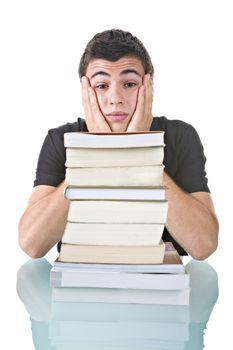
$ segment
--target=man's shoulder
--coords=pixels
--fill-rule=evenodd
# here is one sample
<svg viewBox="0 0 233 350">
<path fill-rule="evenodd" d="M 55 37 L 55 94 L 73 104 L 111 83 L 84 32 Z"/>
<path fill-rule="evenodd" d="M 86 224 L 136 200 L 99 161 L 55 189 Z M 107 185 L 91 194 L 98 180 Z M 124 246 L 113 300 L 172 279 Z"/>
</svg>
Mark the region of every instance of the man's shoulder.
<svg viewBox="0 0 233 350">
<path fill-rule="evenodd" d="M 166 132 L 173 131 L 182 131 L 194 129 L 192 125 L 187 123 L 182 120 L 178 119 L 168 119 L 167 117 L 163 116 L 159 117 L 154 117 L 153 120 L 151 128 L 151 130 L 162 130 Z"/>
<path fill-rule="evenodd" d="M 154 117 L 152 123 L 151 130 L 160 130 L 165 132 L 165 143 L 170 144 L 175 147 L 181 142 L 186 144 L 188 142 L 194 139 L 194 140 L 198 140 L 199 138 L 198 134 L 195 128 L 190 124 L 181 120 L 177 119 L 169 119 L 163 116 L 161 117 Z"/>
<path fill-rule="evenodd" d="M 86 124 L 85 119 L 81 118 L 78 118 L 76 122 L 69 122 L 67 123 L 54 128 L 49 129 L 48 133 L 52 136 L 56 136 L 55 135 L 63 137 L 64 133 L 71 132 L 81 132 L 88 131 L 87 128 Z"/>
</svg>

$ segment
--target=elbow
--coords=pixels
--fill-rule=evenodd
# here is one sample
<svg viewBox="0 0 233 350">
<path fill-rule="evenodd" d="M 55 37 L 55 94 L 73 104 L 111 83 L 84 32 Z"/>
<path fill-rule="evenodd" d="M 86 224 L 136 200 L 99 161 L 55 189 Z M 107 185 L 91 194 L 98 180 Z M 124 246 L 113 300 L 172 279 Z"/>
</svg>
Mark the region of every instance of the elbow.
<svg viewBox="0 0 233 350">
<path fill-rule="evenodd" d="M 216 250 L 218 246 L 218 243 L 216 242 L 212 242 L 212 244 L 207 245 L 209 246 L 201 247 L 196 251 L 190 254 L 191 255 L 193 259 L 198 260 L 200 261 L 205 260 L 211 256 Z"/>
<path fill-rule="evenodd" d="M 37 259 L 43 257 L 46 253 L 41 250 L 41 249 L 36 243 L 33 239 L 30 233 L 30 230 L 25 227 L 24 226 L 22 219 L 21 219 L 19 223 L 18 230 L 19 233 L 18 238 L 18 242 L 21 249 L 29 256 L 34 259 Z"/>
<path fill-rule="evenodd" d="M 204 260 L 211 256 L 217 249 L 218 245 L 218 244 L 219 224 L 216 216 L 214 216 L 213 227 L 212 225 L 211 231 L 207 240 L 206 238 L 205 241 L 201 240 L 200 241 L 199 247 L 193 252 L 189 254 L 196 260 Z"/>
<path fill-rule="evenodd" d="M 19 236 L 19 245 L 22 250 L 30 257 L 34 259 L 37 259 L 42 257 L 46 254 L 41 251 L 41 250 L 36 247 L 36 245 L 24 238 Z"/>
</svg>

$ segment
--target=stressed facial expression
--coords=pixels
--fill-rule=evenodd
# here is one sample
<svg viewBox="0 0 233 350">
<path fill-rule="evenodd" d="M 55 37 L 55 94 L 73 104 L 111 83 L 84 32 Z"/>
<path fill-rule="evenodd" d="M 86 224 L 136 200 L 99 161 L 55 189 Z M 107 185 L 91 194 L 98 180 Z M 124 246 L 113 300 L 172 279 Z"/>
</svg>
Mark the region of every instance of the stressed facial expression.
<svg viewBox="0 0 233 350">
<path fill-rule="evenodd" d="M 103 59 L 93 59 L 88 65 L 86 75 L 89 78 L 90 84 L 95 91 L 100 109 L 104 117 L 110 126 L 111 130 L 117 132 L 122 132 L 126 131 L 128 125 L 133 115 L 136 108 L 139 88 L 142 84 L 144 73 L 145 75 L 144 69 L 140 60 L 133 57 L 124 57 L 115 62 L 113 62 Z"/>
</svg>

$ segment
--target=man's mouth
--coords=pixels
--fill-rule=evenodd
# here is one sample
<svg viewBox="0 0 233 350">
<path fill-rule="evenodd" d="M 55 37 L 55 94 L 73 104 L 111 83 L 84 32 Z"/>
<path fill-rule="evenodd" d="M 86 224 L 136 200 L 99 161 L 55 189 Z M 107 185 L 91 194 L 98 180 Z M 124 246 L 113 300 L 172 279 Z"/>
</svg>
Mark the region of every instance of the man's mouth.
<svg viewBox="0 0 233 350">
<path fill-rule="evenodd" d="M 117 112 L 111 112 L 107 114 L 107 118 L 108 116 L 111 120 L 116 121 L 121 121 L 125 120 L 128 116 L 129 114 L 119 111 L 115 111 Z"/>
</svg>

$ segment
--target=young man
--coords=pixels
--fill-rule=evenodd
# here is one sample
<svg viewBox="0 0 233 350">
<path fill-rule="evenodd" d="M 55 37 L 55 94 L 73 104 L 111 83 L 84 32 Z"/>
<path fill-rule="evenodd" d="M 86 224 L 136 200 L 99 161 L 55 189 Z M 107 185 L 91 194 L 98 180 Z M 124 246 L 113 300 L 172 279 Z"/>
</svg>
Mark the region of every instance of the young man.
<svg viewBox="0 0 233 350">
<path fill-rule="evenodd" d="M 167 224 L 163 234 L 163 240 L 173 242 L 180 254 L 189 253 L 194 259 L 204 259 L 214 252 L 217 246 L 218 238 L 218 223 L 207 182 L 205 170 L 205 163 L 206 159 L 203 153 L 203 148 L 197 133 L 193 127 L 181 121 L 152 116 L 153 84 L 153 66 L 150 58 L 143 44 L 130 33 L 119 30 L 109 30 L 98 34 L 88 43 L 80 62 L 79 71 L 82 87 L 83 104 L 85 113 L 85 120 L 80 118 L 74 123 L 69 123 L 49 131 L 46 137 L 39 157 L 34 188 L 26 209 L 19 223 L 19 243 L 23 250 L 32 257 L 36 258 L 44 256 L 56 243 L 60 241 L 65 228 L 69 202 L 64 199 L 65 155 L 65 149 L 63 143 L 63 136 L 65 132 L 79 131 L 100 132 L 127 132 L 151 130 L 165 130 L 165 150 L 164 163 L 165 167 L 164 184 L 167 188 L 166 195 L 169 205 Z"/>
</svg>

